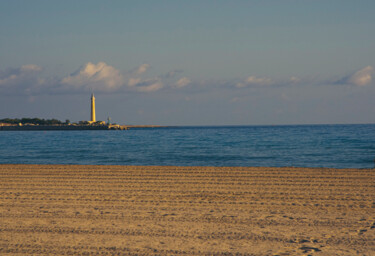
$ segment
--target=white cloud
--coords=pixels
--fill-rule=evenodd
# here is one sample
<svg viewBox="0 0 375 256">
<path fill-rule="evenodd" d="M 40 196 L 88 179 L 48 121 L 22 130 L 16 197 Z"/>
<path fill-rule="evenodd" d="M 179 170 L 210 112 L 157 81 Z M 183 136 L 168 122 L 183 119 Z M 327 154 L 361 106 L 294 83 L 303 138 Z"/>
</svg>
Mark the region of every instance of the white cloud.
<svg viewBox="0 0 375 256">
<path fill-rule="evenodd" d="M 179 88 L 185 87 L 186 86 L 191 83 L 191 80 L 186 77 L 184 77 L 180 79 L 174 84 L 174 87 Z"/>
<path fill-rule="evenodd" d="M 154 92 L 164 88 L 163 78 L 165 79 L 168 77 L 162 75 L 154 78 L 142 78 L 141 74 L 143 74 L 150 68 L 150 64 L 143 64 L 138 67 L 127 73 L 128 80 L 127 85 L 130 90 L 138 92 L 147 93 Z"/>
<path fill-rule="evenodd" d="M 359 86 L 364 86 L 369 85 L 372 81 L 372 74 L 374 73 L 374 69 L 372 66 L 368 66 L 364 68 L 354 73 L 354 74 L 347 78 L 347 83 L 352 85 Z"/>
<path fill-rule="evenodd" d="M 130 78 L 128 82 L 128 86 L 133 87 L 140 83 L 141 81 L 141 79 L 139 78 Z"/>
<path fill-rule="evenodd" d="M 238 88 L 242 88 L 250 86 L 265 86 L 273 84 L 273 80 L 270 78 L 263 77 L 249 76 L 248 78 L 243 81 L 240 82 L 236 84 L 237 89 Z"/>
<path fill-rule="evenodd" d="M 106 92 L 115 91 L 121 87 L 124 83 L 124 79 L 120 71 L 113 67 L 103 62 L 99 62 L 96 64 L 89 62 L 71 75 L 62 79 L 61 84 L 69 86 L 69 90 L 73 88 L 78 90 L 82 89 L 86 91 L 92 90 L 97 91 L 101 91 Z"/>
<path fill-rule="evenodd" d="M 292 76 L 289 81 L 291 82 L 289 83 L 297 83 L 301 82 L 301 79 L 295 76 Z"/>
<path fill-rule="evenodd" d="M 147 79 L 135 78 L 130 78 L 128 81 L 127 86 L 133 91 L 149 93 L 147 92 L 153 92 L 161 89 L 164 87 L 164 83 L 160 80 L 160 78 Z"/>
<path fill-rule="evenodd" d="M 3 76 L 0 80 L 0 85 L 5 85 L 3 86 L 11 84 L 12 82 L 16 80 L 19 76 L 15 74 L 11 74 L 7 76 Z"/>
<path fill-rule="evenodd" d="M 41 71 L 42 71 L 42 68 L 36 65 L 24 65 L 19 68 L 13 68 L 15 69 L 10 68 L 5 71 L 0 73 L 0 85 L 7 86 L 11 85 L 18 84 L 21 82 L 25 82 L 24 80 L 30 79 L 31 78 L 35 78 L 36 75 Z"/>
<path fill-rule="evenodd" d="M 37 71 L 35 72 L 42 71 L 42 68 L 34 64 L 27 64 L 29 65 L 25 65 L 21 66 L 20 70 L 23 71 L 27 72 L 31 71 L 32 72 Z"/>
<path fill-rule="evenodd" d="M 45 85 L 46 82 L 45 79 L 40 78 L 40 74 L 43 69 L 37 65 L 31 64 L 29 65 L 24 65 L 19 68 L 9 68 L 4 71 L 0 71 L 0 91 L 7 94 L 29 94 L 36 90 L 38 90 Z"/>
<path fill-rule="evenodd" d="M 148 64 L 143 64 L 141 65 L 137 68 L 135 73 L 138 75 L 145 73 L 149 68 L 151 66 Z"/>
<path fill-rule="evenodd" d="M 153 92 L 162 89 L 164 86 L 162 82 L 160 81 L 156 81 L 153 83 L 145 83 L 144 85 L 138 86 L 136 88 L 137 91 L 142 92 Z"/>
<path fill-rule="evenodd" d="M 247 78 L 246 81 L 247 84 L 262 85 L 268 85 L 272 83 L 272 79 L 268 78 L 263 78 L 265 77 L 258 78 L 255 76 L 251 76 Z"/>
</svg>

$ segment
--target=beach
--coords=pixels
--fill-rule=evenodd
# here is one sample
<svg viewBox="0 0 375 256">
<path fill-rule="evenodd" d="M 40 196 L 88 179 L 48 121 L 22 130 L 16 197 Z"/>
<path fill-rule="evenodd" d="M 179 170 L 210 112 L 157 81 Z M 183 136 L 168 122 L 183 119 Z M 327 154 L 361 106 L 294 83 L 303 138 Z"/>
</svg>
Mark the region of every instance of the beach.
<svg viewBox="0 0 375 256">
<path fill-rule="evenodd" d="M 156 166 L 54 165 L 14 165 L 2 164 L 0 168 L 0 255 L 7 255 L 375 255 L 375 171 L 371 169 L 352 169 L 241 167 L 190 167 Z"/>
</svg>

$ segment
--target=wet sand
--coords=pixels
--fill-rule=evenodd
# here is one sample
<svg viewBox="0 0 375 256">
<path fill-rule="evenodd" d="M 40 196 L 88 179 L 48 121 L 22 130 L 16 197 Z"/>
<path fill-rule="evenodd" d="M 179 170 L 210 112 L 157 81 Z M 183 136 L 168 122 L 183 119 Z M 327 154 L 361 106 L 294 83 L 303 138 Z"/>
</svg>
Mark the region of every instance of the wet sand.
<svg viewBox="0 0 375 256">
<path fill-rule="evenodd" d="M 0 165 L 0 255 L 218 255 L 375 255 L 375 170 L 363 169 L 281 168 L 195 167 L 96 166 L 46 165 Z"/>
</svg>

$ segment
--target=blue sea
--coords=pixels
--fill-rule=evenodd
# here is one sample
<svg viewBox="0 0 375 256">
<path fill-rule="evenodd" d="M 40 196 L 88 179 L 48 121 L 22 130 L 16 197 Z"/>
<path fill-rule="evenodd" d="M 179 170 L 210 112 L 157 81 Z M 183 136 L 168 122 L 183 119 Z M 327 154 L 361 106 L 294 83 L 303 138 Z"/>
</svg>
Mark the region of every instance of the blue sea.
<svg viewBox="0 0 375 256">
<path fill-rule="evenodd" d="M 375 155 L 375 124 L 363 125 L 301 125 L 265 126 L 180 127 L 141 129 L 132 129 L 125 131 L 0 131 L 0 163 L 25 164 L 88 164 L 111 165 L 164 165 L 187 166 L 254 166 L 277 167 L 289 166 L 304 167 L 363 168 L 373 168 Z"/>
</svg>

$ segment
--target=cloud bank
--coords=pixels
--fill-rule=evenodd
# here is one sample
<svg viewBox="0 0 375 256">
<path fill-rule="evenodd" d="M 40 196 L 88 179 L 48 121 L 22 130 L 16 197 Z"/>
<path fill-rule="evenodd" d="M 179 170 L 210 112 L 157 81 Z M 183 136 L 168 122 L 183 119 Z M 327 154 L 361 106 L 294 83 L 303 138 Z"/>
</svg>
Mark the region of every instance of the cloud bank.
<svg viewBox="0 0 375 256">
<path fill-rule="evenodd" d="M 343 85 L 359 87 L 370 86 L 373 82 L 373 76 L 375 73 L 374 67 L 370 66 L 365 67 L 352 73 L 351 75 L 342 77 L 340 79 L 332 80 L 306 79 L 302 79 L 298 77 L 293 76 L 288 79 L 276 79 L 268 77 L 261 77 L 252 75 L 238 82 L 234 83 L 234 87 L 239 88 L 264 88 L 285 86 L 302 85 L 322 85 L 326 86 L 333 85 Z"/>
<path fill-rule="evenodd" d="M 69 75 L 59 79 L 50 79 L 42 77 L 42 68 L 36 65 L 25 65 L 18 68 L 9 68 L 4 71 L 0 70 L 0 92 L 4 94 L 16 94 L 20 95 L 43 94 L 75 93 L 90 92 L 116 93 L 119 92 L 130 92 L 149 93 L 158 91 L 162 89 L 178 89 L 186 86 L 192 82 L 186 77 L 180 77 L 181 70 L 172 71 L 155 77 L 147 77 L 147 72 L 150 68 L 150 64 L 143 64 L 127 72 L 122 72 L 118 69 L 104 62 L 100 62 L 96 63 L 88 62 Z"/>
<path fill-rule="evenodd" d="M 182 75 L 182 71 L 178 70 L 170 71 L 160 75 L 151 77 L 147 76 L 150 65 L 146 63 L 134 68 L 127 72 L 124 72 L 104 62 L 100 62 L 96 63 L 88 62 L 69 75 L 62 78 L 44 78 L 42 75 L 43 71 L 42 67 L 32 64 L 22 66 L 18 68 L 8 68 L 4 70 L 0 70 L 0 93 L 5 94 L 30 95 L 35 94 L 57 94 L 61 93 L 68 94 L 91 92 L 114 93 L 132 92 L 137 93 L 151 93 L 163 90 L 188 90 L 195 92 L 206 91 L 223 88 L 234 90 L 244 90 L 250 88 L 255 88 L 259 89 L 286 86 L 313 85 L 322 85 L 326 86 L 339 84 L 348 86 L 363 87 L 373 84 L 374 67 L 368 66 L 354 72 L 350 75 L 337 80 L 332 80 L 329 82 L 317 79 L 313 80 L 309 79 L 305 79 L 293 76 L 288 79 L 279 79 L 263 76 L 251 75 L 243 79 L 219 80 L 212 79 L 197 81 L 193 81 L 187 77 Z"/>
</svg>

